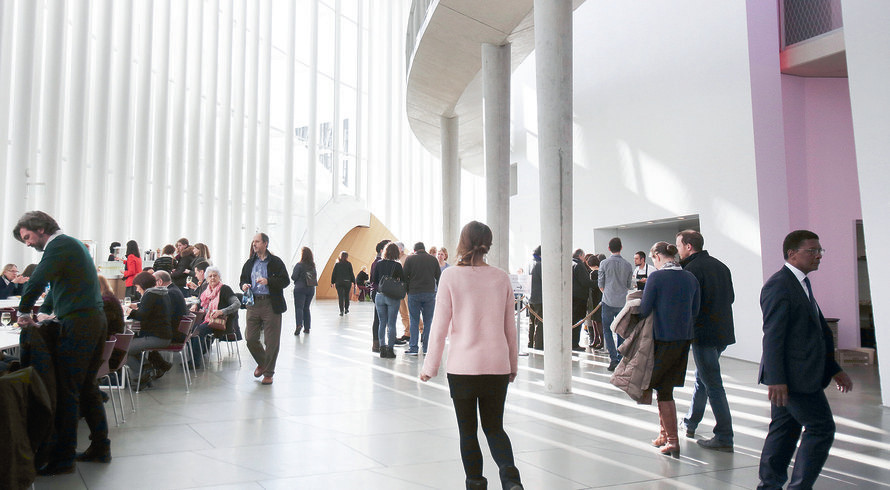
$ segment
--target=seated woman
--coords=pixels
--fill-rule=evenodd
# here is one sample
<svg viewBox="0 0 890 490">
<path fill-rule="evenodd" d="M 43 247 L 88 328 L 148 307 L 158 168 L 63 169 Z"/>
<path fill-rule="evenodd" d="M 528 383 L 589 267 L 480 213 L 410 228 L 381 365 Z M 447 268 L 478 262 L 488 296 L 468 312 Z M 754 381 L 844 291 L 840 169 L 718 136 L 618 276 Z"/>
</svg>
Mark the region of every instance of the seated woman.
<svg viewBox="0 0 890 490">
<path fill-rule="evenodd" d="M 174 268 L 174 256 L 176 251 L 173 245 L 168 244 L 163 247 L 161 256 L 156 259 L 153 264 L 153 268 L 155 271 L 162 270 L 166 271 L 171 274 Z"/>
<path fill-rule="evenodd" d="M 204 312 L 204 322 L 197 327 L 196 336 L 191 339 L 193 352 L 198 352 L 202 354 L 195 358 L 196 368 L 203 368 L 203 356 L 208 350 L 207 341 L 209 336 L 216 333 L 225 334 L 236 333 L 238 318 L 238 313 L 241 303 L 238 297 L 230 287 L 222 283 L 219 269 L 214 266 L 209 266 L 204 275 L 206 279 L 206 287 L 200 296 L 200 310 L 196 304 L 191 310 Z M 211 328 L 210 320 L 218 318 L 225 318 L 225 330 Z"/>
<path fill-rule="evenodd" d="M 358 301 L 365 301 L 365 296 L 370 297 L 370 287 L 368 284 L 369 277 L 366 266 L 362 266 L 361 270 L 356 276 L 355 283 L 359 291 Z"/>
<path fill-rule="evenodd" d="M 5 265 L 2 274 L 0 277 L 0 299 L 6 299 L 12 296 L 19 296 L 22 292 L 24 283 L 28 280 L 28 276 L 20 275 L 18 272 L 17 266 L 11 263 Z"/>
<path fill-rule="evenodd" d="M 140 330 L 131 342 L 127 364 L 130 369 L 131 375 L 138 375 L 140 366 L 142 352 L 147 349 L 167 347 L 171 343 L 172 330 L 170 324 L 172 304 L 166 287 L 157 287 L 155 278 L 151 273 L 141 272 L 133 278 L 134 286 L 142 297 L 137 307 L 130 307 L 127 312 L 128 318 L 140 321 Z M 141 381 L 143 385 L 154 379 L 154 366 L 148 365 L 143 371 Z M 135 384 L 140 380 L 130 379 Z"/>
<path fill-rule="evenodd" d="M 190 278 L 186 284 L 186 287 L 189 292 L 191 297 L 199 297 L 203 293 L 207 286 L 206 275 L 206 271 L 209 266 L 208 262 L 201 262 L 194 267 L 195 278 Z"/>
</svg>

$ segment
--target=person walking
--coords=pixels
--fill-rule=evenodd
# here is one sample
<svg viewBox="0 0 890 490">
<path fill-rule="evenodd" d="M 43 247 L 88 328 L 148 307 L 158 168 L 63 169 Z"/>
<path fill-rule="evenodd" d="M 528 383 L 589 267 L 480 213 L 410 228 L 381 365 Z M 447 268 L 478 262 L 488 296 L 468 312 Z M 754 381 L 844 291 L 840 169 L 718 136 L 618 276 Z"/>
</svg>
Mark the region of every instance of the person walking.
<svg viewBox="0 0 890 490">
<path fill-rule="evenodd" d="M 678 251 L 675 245 L 657 241 L 649 252 L 656 270 L 648 276 L 641 300 L 639 314 L 643 319 L 653 314 L 654 366 L 648 387 L 656 391 L 661 430 L 659 438 L 652 444 L 659 448 L 662 454 L 678 458 L 680 454 L 676 408 L 672 389 L 684 386 L 689 348 L 694 336 L 693 322 L 700 309 L 700 290 L 698 282 L 693 274 L 683 270 L 676 261 Z"/>
<path fill-rule="evenodd" d="M 350 299 L 351 290 L 356 281 L 355 275 L 352 265 L 348 260 L 348 252 L 341 250 L 338 261 L 334 266 L 331 276 L 331 286 L 336 288 L 338 296 L 338 303 L 341 316 L 349 313 Z"/>
<path fill-rule="evenodd" d="M 704 239 L 697 230 L 684 230 L 676 235 L 676 243 L 683 268 L 695 275 L 701 288 L 701 309 L 694 322 L 695 337 L 691 348 L 696 367 L 695 380 L 690 408 L 683 420 L 688 438 L 694 437 L 695 431 L 703 417 L 706 405 L 710 402 L 715 421 L 712 438 L 697 441 L 698 446 L 725 452 L 733 452 L 733 434 L 731 413 L 723 385 L 719 361 L 721 355 L 728 345 L 735 343 L 732 305 L 735 300 L 731 273 L 728 267 L 703 249 Z"/>
<path fill-rule="evenodd" d="M 301 332 L 310 333 L 311 327 L 311 320 L 310 307 L 317 285 L 317 274 L 312 251 L 307 247 L 301 247 L 301 259 L 294 267 L 291 278 L 294 284 L 294 302 L 296 325 L 294 335 L 299 335 Z"/>
<path fill-rule="evenodd" d="M 503 416 L 508 384 L 514 381 L 518 371 L 518 339 L 514 316 L 515 301 L 510 278 L 504 271 L 486 264 L 484 259 L 492 244 L 492 232 L 488 226 L 478 221 L 473 221 L 464 226 L 460 236 L 457 254 L 459 258 L 457 265 L 443 272 L 438 290 L 436 312 L 431 329 L 429 354 L 424 361 L 420 379 L 425 382 L 438 374 L 447 337 L 449 341 L 447 376 L 450 392 L 458 423 L 461 456 L 465 472 L 467 489 L 486 489 L 487 481 L 483 474 L 483 458 L 477 436 L 477 428 L 480 420 L 493 458 L 498 466 L 503 489 L 518 490 L 523 489 L 519 471 L 515 465 L 511 441 L 503 428 Z"/>
<path fill-rule="evenodd" d="M 836 427 L 824 390 L 833 379 L 839 392 L 846 393 L 853 389 L 853 382 L 835 360 L 832 334 L 817 302 L 808 275 L 818 269 L 824 253 L 818 235 L 808 230 L 797 230 L 788 234 L 783 241 L 784 266 L 767 280 L 762 289 L 760 299 L 763 316 L 763 352 L 759 370 L 759 383 L 767 385 L 771 411 L 771 419 L 760 457 L 758 489 L 781 489 L 788 479 L 787 468 L 796 448 L 797 454 L 788 488 L 812 488 L 823 467 L 834 439 Z"/>
<path fill-rule="evenodd" d="M 240 287 L 243 292 L 252 291 L 255 304 L 247 307 L 245 340 L 248 348 L 258 366 L 253 373 L 256 378 L 263 376 L 262 384 L 271 386 L 280 346 L 281 324 L 281 316 L 287 309 L 283 291 L 290 283 L 285 264 L 268 250 L 269 238 L 265 233 L 259 233 L 253 237 L 251 246 L 252 254 L 243 266 L 240 278 Z M 259 341 L 261 332 L 266 346 Z"/>
</svg>

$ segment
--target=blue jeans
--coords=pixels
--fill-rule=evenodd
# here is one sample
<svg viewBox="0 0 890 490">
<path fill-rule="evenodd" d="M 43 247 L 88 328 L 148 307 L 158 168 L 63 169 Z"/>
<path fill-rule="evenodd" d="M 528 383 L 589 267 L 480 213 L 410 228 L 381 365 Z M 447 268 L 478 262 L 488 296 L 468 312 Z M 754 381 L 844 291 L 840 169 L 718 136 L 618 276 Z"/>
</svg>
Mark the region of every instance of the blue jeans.
<svg viewBox="0 0 890 490">
<path fill-rule="evenodd" d="M 306 331 L 309 331 L 311 327 L 311 322 L 310 305 L 315 293 L 315 288 L 306 288 L 304 289 L 294 290 L 294 305 L 296 324 L 297 329 L 301 327 Z"/>
<path fill-rule="evenodd" d="M 418 352 L 419 325 L 421 314 L 423 315 L 424 330 L 422 334 L 423 353 L 427 353 L 428 340 L 435 308 L 436 292 L 428 292 L 426 293 L 413 293 L 407 295 L 407 304 L 409 309 L 410 327 L 410 342 L 408 352 Z"/>
<path fill-rule="evenodd" d="M 611 325 L 614 319 L 623 307 L 613 307 L 603 303 L 601 311 L 603 324 L 603 329 L 605 345 L 608 351 L 611 361 L 616 363 L 620 361 L 621 357 L 616 347 L 620 347 L 624 340 L 620 335 L 616 334 L 617 340 L 617 346 L 616 344 L 611 331 Z"/>
<path fill-rule="evenodd" d="M 733 435 L 731 415 L 722 381 L 719 360 L 724 348 L 718 347 L 700 346 L 694 343 L 691 347 L 696 366 L 694 390 L 690 407 L 684 421 L 689 429 L 695 430 L 702 419 L 706 405 L 709 401 L 716 421 L 713 432 L 717 440 L 726 444 L 733 444 Z"/>
<path fill-rule="evenodd" d="M 396 322 L 399 310 L 401 300 L 397 299 L 393 299 L 383 294 L 377 294 L 375 299 L 376 307 L 380 321 L 378 335 L 380 345 L 392 348 L 394 344 L 396 336 Z"/>
</svg>

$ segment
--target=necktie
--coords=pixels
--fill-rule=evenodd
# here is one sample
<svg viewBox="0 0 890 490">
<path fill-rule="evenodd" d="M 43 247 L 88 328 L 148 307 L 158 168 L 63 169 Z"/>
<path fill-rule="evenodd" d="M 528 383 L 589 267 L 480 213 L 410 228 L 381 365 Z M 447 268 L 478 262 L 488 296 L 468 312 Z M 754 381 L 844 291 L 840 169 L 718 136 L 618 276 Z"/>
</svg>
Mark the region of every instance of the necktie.
<svg viewBox="0 0 890 490">
<path fill-rule="evenodd" d="M 818 307 L 815 300 L 812 289 L 810 281 L 808 277 L 804 277 L 804 282 L 807 288 L 809 294 L 809 300 L 812 308 L 814 312 L 818 314 Z"/>
</svg>

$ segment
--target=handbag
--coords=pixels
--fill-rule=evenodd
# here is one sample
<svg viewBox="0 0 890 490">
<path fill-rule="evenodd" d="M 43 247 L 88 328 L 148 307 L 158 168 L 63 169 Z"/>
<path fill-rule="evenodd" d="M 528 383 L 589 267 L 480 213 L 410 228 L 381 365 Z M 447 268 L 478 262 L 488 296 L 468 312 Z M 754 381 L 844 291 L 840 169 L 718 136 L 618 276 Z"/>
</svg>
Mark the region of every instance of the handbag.
<svg viewBox="0 0 890 490">
<path fill-rule="evenodd" d="M 243 307 L 253 306 L 255 303 L 254 297 L 251 289 L 249 289 L 241 296 L 241 303 Z"/>
<path fill-rule="evenodd" d="M 378 288 L 381 293 L 392 299 L 401 300 L 406 296 L 406 285 L 400 280 L 387 275 L 382 278 L 379 282 Z"/>
<path fill-rule="evenodd" d="M 218 317 L 209 319 L 207 323 L 211 329 L 216 330 L 225 331 L 227 327 L 226 328 L 226 324 L 227 316 L 223 315 Z"/>
<path fill-rule="evenodd" d="M 304 280 L 307 287 L 314 287 L 318 286 L 316 275 L 316 270 L 306 270 L 304 273 Z"/>
</svg>

